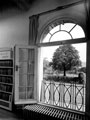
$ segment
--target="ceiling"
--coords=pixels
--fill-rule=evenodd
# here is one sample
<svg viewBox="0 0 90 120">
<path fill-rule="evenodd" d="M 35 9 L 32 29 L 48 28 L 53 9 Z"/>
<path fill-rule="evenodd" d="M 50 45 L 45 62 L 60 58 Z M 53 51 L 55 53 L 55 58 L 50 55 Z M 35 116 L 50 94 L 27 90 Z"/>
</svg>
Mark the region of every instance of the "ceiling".
<svg viewBox="0 0 90 120">
<path fill-rule="evenodd" d="M 3 11 L 9 9 L 16 8 L 14 9 L 24 10 L 28 10 L 30 7 L 33 1 L 34 3 L 34 0 L 33 0 L 0 0 L 0 11 Z"/>
</svg>

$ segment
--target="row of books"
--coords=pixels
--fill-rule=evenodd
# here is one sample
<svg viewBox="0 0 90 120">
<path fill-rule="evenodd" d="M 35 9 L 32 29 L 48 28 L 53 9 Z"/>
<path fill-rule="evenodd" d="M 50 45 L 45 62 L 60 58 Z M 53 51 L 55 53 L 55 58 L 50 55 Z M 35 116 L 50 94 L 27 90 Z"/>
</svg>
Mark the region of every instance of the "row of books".
<svg viewBox="0 0 90 120">
<path fill-rule="evenodd" d="M 8 101 L 12 100 L 11 99 L 11 95 L 9 94 L 3 93 L 3 95 L 0 91 L 0 99 Z"/>
<path fill-rule="evenodd" d="M 0 60 L 0 66 L 14 67 L 13 66 L 13 61 L 11 60 Z"/>
<path fill-rule="evenodd" d="M 0 82 L 7 83 L 11 83 L 12 85 L 13 81 L 13 77 L 4 76 L 0 76 Z"/>
<path fill-rule="evenodd" d="M 3 75 L 13 75 L 13 69 L 11 68 L 0 68 L 0 74 Z"/>
<path fill-rule="evenodd" d="M 4 92 L 2 91 L 7 92 L 12 92 L 12 85 L 5 85 L 7 84 L 3 85 L 5 84 L 0 84 L 0 91 Z"/>
</svg>

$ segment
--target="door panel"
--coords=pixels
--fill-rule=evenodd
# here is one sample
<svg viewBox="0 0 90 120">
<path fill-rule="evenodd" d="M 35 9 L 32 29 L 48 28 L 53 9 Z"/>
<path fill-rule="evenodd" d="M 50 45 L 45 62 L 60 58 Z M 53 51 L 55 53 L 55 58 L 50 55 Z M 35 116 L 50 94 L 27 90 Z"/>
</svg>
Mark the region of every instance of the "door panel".
<svg viewBox="0 0 90 120">
<path fill-rule="evenodd" d="M 36 74 L 36 59 L 37 61 L 36 54 L 36 47 L 28 46 L 15 46 L 15 63 L 16 67 L 15 72 L 15 104 L 22 104 L 29 103 L 33 103 L 37 102 L 37 89 Z"/>
</svg>

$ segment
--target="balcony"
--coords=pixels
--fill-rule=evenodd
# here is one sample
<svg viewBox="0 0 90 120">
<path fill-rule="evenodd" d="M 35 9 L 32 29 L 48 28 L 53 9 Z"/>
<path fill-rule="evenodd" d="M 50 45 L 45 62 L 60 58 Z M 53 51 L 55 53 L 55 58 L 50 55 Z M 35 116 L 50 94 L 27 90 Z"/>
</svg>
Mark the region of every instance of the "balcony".
<svg viewBox="0 0 90 120">
<path fill-rule="evenodd" d="M 78 111 L 85 112 L 85 93 L 86 95 L 85 89 L 86 91 L 85 86 L 85 84 L 73 83 L 58 82 L 52 81 L 48 81 L 44 80 L 42 81 L 41 94 L 41 100 L 40 100 L 41 102 L 46 104 L 53 105 L 69 109 Z"/>
</svg>

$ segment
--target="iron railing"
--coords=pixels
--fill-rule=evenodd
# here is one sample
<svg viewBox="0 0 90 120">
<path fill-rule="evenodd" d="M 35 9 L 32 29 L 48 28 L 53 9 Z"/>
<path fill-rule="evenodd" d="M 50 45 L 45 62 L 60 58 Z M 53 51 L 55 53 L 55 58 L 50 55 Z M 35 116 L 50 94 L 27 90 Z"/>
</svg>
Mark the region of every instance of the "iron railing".
<svg viewBox="0 0 90 120">
<path fill-rule="evenodd" d="M 41 95 L 41 99 L 40 101 L 47 104 L 54 105 L 62 107 L 71 109 L 79 111 L 85 112 L 85 93 L 86 95 L 85 90 L 85 84 L 69 83 L 59 82 L 49 81 L 43 80 L 42 83 Z"/>
</svg>

